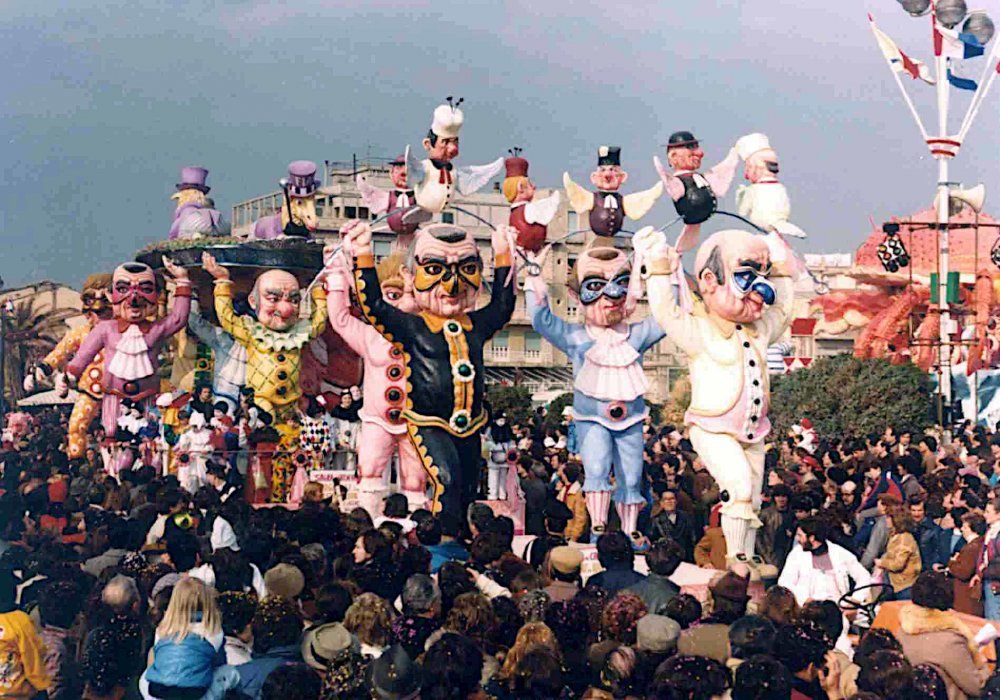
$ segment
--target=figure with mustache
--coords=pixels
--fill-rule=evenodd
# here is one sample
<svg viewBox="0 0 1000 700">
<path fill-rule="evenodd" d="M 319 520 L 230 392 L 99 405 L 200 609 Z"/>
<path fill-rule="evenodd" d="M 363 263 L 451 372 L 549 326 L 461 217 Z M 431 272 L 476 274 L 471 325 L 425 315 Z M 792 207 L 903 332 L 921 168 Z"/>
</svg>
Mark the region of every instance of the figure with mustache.
<svg viewBox="0 0 1000 700">
<path fill-rule="evenodd" d="M 342 229 L 346 247 L 353 254 L 355 283 L 361 308 L 369 321 L 399 352 L 399 357 L 384 370 L 390 379 L 406 378 L 406 403 L 402 414 L 433 491 L 432 512 L 446 511 L 464 521 L 466 509 L 476 498 L 481 457 L 481 432 L 489 418 L 483 406 L 485 388 L 483 345 L 511 319 L 515 304 L 515 282 L 512 278 L 512 252 L 508 243 L 516 233 L 504 225 L 493 233 L 494 269 L 490 302 L 478 310 L 476 304 L 483 282 L 483 261 L 471 232 L 449 224 L 437 224 L 418 230 L 401 270 L 405 287 L 412 289 L 417 308 L 412 314 L 395 307 L 383 297 L 372 253 L 370 225 L 353 221 Z"/>
<path fill-rule="evenodd" d="M 622 528 L 638 545 L 637 518 L 646 501 L 640 493 L 643 464 L 643 422 L 648 413 L 643 396 L 649 385 L 642 366 L 643 354 L 665 336 L 664 329 L 651 317 L 635 324 L 626 321 L 635 309 L 637 297 L 629 293 L 632 268 L 624 252 L 613 247 L 597 244 L 585 249 L 570 276 L 570 289 L 584 307 L 584 323 L 569 323 L 553 313 L 547 301 L 547 286 L 540 273 L 549 247 L 533 259 L 537 266 L 529 266 L 525 287 L 528 314 L 534 329 L 570 358 L 573 367 L 574 389 L 572 417 L 577 426 L 577 440 L 585 474 L 584 490 L 591 521 L 592 541 L 605 531 L 610 503 L 614 499 Z M 613 495 L 610 479 L 613 470 L 616 484 Z"/>
<path fill-rule="evenodd" d="M 756 566 L 755 549 L 764 473 L 765 440 L 771 429 L 768 418 L 769 382 L 766 359 L 768 346 L 780 339 L 792 320 L 794 255 L 777 232 L 762 236 L 739 230 L 718 231 L 702 243 L 696 256 L 695 272 L 700 298 L 687 310 L 676 299 L 672 278 L 680 263 L 677 250 L 667 246 L 664 234 L 648 227 L 635 234 L 634 246 L 645 262 L 647 290 L 651 313 L 689 360 L 691 400 L 685 419 L 693 446 L 721 490 L 721 524 L 730 561 Z"/>
<path fill-rule="evenodd" d="M 312 309 L 310 318 L 300 320 L 299 312 L 302 295 L 297 278 L 288 271 L 274 269 L 265 271 L 258 276 L 247 300 L 255 315 L 237 315 L 233 308 L 232 285 L 228 270 L 217 263 L 214 257 L 205 251 L 203 255 L 203 267 L 215 280 L 214 295 L 215 311 L 223 330 L 247 350 L 245 385 L 254 391 L 254 400 L 279 423 L 296 414 L 297 403 L 302 394 L 299 380 L 302 348 L 325 330 L 327 318 L 326 293 L 322 283 L 312 288 Z"/>
<path fill-rule="evenodd" d="M 72 384 L 84 378 L 84 373 L 100 352 L 104 357 L 101 385 L 103 391 L 101 413 L 103 426 L 107 435 L 114 435 L 122 412 L 122 402 L 127 399 L 142 409 L 149 407 L 161 388 L 157 371 L 159 350 L 163 343 L 185 326 L 190 309 L 191 287 L 187 271 L 163 256 L 164 269 L 175 280 L 174 301 L 170 314 L 153 322 L 157 308 L 159 292 L 155 273 L 148 265 L 136 262 L 125 263 L 114 270 L 111 282 L 111 300 L 114 318 L 97 322 L 66 367 L 67 380 Z"/>
</svg>

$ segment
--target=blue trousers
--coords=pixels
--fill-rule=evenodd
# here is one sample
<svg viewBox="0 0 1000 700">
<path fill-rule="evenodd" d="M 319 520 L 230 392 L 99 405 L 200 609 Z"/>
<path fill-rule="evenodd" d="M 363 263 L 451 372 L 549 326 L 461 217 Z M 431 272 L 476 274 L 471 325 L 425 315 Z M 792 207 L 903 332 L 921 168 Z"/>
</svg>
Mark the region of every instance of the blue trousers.
<svg viewBox="0 0 1000 700">
<path fill-rule="evenodd" d="M 1000 594 L 993 594 L 990 581 L 984 581 L 983 587 L 984 617 L 992 621 L 1000 621 Z"/>
<path fill-rule="evenodd" d="M 585 475 L 583 490 L 587 492 L 604 491 L 614 491 L 612 498 L 616 503 L 629 504 L 646 502 L 640 490 L 643 470 L 643 449 L 642 422 L 637 423 L 622 431 L 613 431 L 596 422 L 579 420 L 576 422 L 579 449 Z M 616 485 L 613 489 L 609 477 L 614 473 Z"/>
</svg>

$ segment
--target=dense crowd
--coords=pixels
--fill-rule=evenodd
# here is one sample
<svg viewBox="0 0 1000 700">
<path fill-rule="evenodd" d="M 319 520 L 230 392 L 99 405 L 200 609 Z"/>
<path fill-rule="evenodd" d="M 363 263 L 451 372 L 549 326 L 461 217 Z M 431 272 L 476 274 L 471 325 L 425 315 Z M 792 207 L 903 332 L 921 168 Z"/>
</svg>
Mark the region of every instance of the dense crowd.
<svg viewBox="0 0 1000 700">
<path fill-rule="evenodd" d="M 589 576 L 582 546 L 591 539 L 572 422 L 552 425 L 541 410 L 513 428 L 528 538 L 515 537 L 515 522 L 478 502 L 462 517 L 410 509 L 403 494 L 389 495 L 378 512 L 340 509 L 342 493 L 308 482 L 299 508 L 252 508 L 240 461 L 220 452 L 209 459 L 205 484 L 190 494 L 175 477 L 136 460 L 132 469 L 112 470 L 97 433 L 80 461 L 65 457 L 66 418 L 54 410 L 40 413 L 23 434 L 5 441 L 0 509 L 0 697 L 211 699 L 279 698 L 283 700 L 644 698 L 837 699 L 1000 697 L 1000 683 L 986 657 L 992 637 L 977 637 L 962 613 L 1000 620 L 1000 436 L 966 424 L 947 440 L 897 427 L 873 435 L 823 436 L 805 420 L 769 448 L 755 560 L 730 572 L 717 512 L 723 497 L 680 427 L 647 425 L 640 537 L 618 533 L 615 521 L 595 542 L 600 571 Z M 866 602 L 902 600 L 894 630 L 873 628 Z M 715 570 L 705 591 L 680 587 L 693 569 Z"/>
</svg>

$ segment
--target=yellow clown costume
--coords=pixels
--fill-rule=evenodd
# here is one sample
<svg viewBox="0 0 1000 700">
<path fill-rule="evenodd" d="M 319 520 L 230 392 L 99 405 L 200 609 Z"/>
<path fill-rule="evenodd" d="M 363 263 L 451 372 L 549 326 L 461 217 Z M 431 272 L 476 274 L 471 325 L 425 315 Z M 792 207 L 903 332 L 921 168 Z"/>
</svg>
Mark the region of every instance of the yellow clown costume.
<svg viewBox="0 0 1000 700">
<path fill-rule="evenodd" d="M 299 380 L 302 348 L 323 332 L 327 319 L 326 291 L 321 284 L 311 290 L 312 308 L 310 319 L 298 321 L 289 331 L 275 331 L 267 328 L 250 316 L 235 314 L 232 300 L 232 283 L 227 280 L 216 280 L 214 290 L 215 310 L 222 328 L 247 349 L 247 368 L 246 385 L 254 390 L 254 399 L 257 405 L 271 413 L 278 422 L 294 412 L 301 393 Z"/>
</svg>

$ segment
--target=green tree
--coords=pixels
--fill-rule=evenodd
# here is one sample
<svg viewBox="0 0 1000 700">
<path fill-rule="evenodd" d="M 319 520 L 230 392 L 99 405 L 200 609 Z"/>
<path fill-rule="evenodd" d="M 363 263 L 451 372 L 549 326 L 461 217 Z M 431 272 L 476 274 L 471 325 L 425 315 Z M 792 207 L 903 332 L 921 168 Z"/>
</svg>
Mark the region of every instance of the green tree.
<svg viewBox="0 0 1000 700">
<path fill-rule="evenodd" d="M 45 307 L 35 309 L 31 299 L 15 305 L 11 311 L 4 313 L 3 328 L 4 364 L 3 368 L 4 384 L 4 397 L 12 404 L 24 396 L 22 384 L 27 368 L 42 359 L 55 346 L 57 339 L 66 332 L 65 314 Z"/>
<path fill-rule="evenodd" d="M 487 387 L 486 392 L 486 397 L 490 404 L 494 415 L 505 412 L 510 423 L 525 425 L 532 412 L 532 398 L 531 391 L 524 385 L 513 386 L 498 384 L 494 384 Z"/>
<path fill-rule="evenodd" d="M 565 407 L 573 405 L 573 392 L 566 392 L 553 399 L 547 406 L 546 421 L 546 426 L 550 428 L 557 428 L 562 422 L 562 415 Z"/>
<path fill-rule="evenodd" d="M 886 426 L 903 427 L 920 430 L 930 425 L 929 406 L 929 377 L 912 363 L 894 365 L 884 360 L 861 360 L 848 353 L 816 360 L 810 367 L 772 380 L 770 415 L 776 436 L 784 436 L 790 427 L 804 418 L 809 418 L 820 435 L 862 434 L 883 431 Z"/>
</svg>

